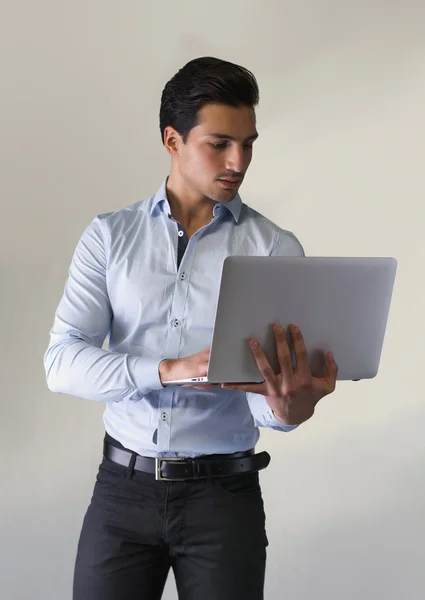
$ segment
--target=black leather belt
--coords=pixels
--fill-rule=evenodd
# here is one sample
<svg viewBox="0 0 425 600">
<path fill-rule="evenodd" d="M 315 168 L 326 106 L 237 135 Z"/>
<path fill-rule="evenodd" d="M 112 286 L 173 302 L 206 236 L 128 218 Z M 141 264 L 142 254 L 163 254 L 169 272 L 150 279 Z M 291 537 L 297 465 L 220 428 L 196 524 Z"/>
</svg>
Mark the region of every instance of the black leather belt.
<svg viewBox="0 0 425 600">
<path fill-rule="evenodd" d="M 204 478 L 229 476 L 236 474 L 254 472 L 266 468 L 271 458 L 269 454 L 264 451 L 257 454 L 252 449 L 247 451 L 215 457 L 204 456 L 193 458 L 153 458 L 136 455 L 134 469 L 155 475 L 155 480 L 179 481 Z M 113 462 L 128 467 L 134 453 L 116 447 L 105 441 L 104 446 L 104 456 Z"/>
</svg>

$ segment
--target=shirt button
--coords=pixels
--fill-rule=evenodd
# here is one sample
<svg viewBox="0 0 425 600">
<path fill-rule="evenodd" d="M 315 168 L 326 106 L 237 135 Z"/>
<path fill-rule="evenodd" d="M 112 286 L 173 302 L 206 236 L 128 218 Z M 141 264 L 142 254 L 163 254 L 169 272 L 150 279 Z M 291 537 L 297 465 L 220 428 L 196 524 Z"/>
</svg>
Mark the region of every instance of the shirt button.
<svg viewBox="0 0 425 600">
<path fill-rule="evenodd" d="M 184 272 L 180 275 L 180 279 L 183 280 L 186 278 L 186 274 Z"/>
<path fill-rule="evenodd" d="M 180 321 L 178 319 L 174 319 L 173 323 L 174 327 L 179 327 L 180 325 Z"/>
<path fill-rule="evenodd" d="M 184 235 L 184 232 L 181 230 L 178 231 L 178 236 L 181 237 Z"/>
<path fill-rule="evenodd" d="M 164 413 L 162 413 L 162 420 L 165 421 L 167 420 L 167 415 L 164 411 Z"/>
</svg>

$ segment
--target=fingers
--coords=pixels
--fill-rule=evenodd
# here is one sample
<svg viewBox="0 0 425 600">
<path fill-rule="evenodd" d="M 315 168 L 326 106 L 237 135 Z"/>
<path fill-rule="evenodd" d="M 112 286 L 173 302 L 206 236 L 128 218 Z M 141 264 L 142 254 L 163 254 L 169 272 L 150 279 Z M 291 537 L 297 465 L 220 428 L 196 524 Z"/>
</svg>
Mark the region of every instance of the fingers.
<svg viewBox="0 0 425 600">
<path fill-rule="evenodd" d="M 325 366 L 325 374 L 323 379 L 327 385 L 328 393 L 332 393 L 336 387 L 336 383 L 338 372 L 338 366 L 333 356 L 332 352 L 330 352 L 326 355 Z"/>
<path fill-rule="evenodd" d="M 307 381 L 311 380 L 311 376 L 310 367 L 308 361 L 308 355 L 303 336 L 301 331 L 299 327 L 295 325 L 291 325 L 291 330 L 297 366 L 296 368 L 297 372 L 297 378 L 303 381 Z"/>
<path fill-rule="evenodd" d="M 201 362 L 204 362 L 209 360 L 210 354 L 210 348 L 206 349 L 205 349 L 194 355 L 191 355 L 197 360 Z"/>
<path fill-rule="evenodd" d="M 286 340 L 286 334 L 284 330 L 280 324 L 276 323 L 273 327 L 274 334 L 275 336 L 278 359 L 281 371 L 282 379 L 284 382 L 288 383 L 292 382 L 293 378 L 293 372 L 291 354 L 288 344 Z"/>
<path fill-rule="evenodd" d="M 274 395 L 278 390 L 279 386 L 277 377 L 273 370 L 262 349 L 260 345 L 257 340 L 251 339 L 250 338 L 249 345 L 257 364 L 257 366 L 264 379 L 264 384 L 266 388 L 266 395 Z"/>
<path fill-rule="evenodd" d="M 208 360 L 210 355 L 211 350 L 211 346 L 205 348 L 198 352 L 190 356 L 195 357 L 200 360 Z"/>
<path fill-rule="evenodd" d="M 224 389 L 228 389 L 241 392 L 250 392 L 265 395 L 267 391 L 267 386 L 263 383 L 258 384 L 223 384 L 220 386 Z"/>
</svg>

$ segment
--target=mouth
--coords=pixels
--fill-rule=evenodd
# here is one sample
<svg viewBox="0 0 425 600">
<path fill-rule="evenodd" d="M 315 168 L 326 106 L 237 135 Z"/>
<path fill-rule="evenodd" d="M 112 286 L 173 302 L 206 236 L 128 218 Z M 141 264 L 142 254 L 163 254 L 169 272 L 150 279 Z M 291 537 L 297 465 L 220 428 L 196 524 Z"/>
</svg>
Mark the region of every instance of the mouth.
<svg viewBox="0 0 425 600">
<path fill-rule="evenodd" d="M 218 179 L 219 183 L 224 187 L 229 188 L 235 188 L 239 186 L 241 182 L 241 179 Z"/>
</svg>

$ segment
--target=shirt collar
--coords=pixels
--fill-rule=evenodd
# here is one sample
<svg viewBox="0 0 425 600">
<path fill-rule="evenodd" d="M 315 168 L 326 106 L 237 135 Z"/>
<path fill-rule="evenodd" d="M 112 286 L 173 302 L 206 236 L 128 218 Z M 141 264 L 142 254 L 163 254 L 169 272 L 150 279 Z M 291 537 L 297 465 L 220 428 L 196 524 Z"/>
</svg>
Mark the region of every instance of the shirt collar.
<svg viewBox="0 0 425 600">
<path fill-rule="evenodd" d="M 159 210 L 166 211 L 168 215 L 171 211 L 167 196 L 166 188 L 166 184 L 168 179 L 168 176 L 163 182 L 158 190 L 154 196 L 151 203 L 150 212 L 151 216 L 157 209 Z"/>
<path fill-rule="evenodd" d="M 156 210 L 160 210 L 170 214 L 171 211 L 166 190 L 167 177 L 163 182 L 158 190 L 152 199 L 150 210 L 151 216 Z M 242 201 L 238 193 L 232 200 L 227 202 L 217 203 L 213 210 L 214 217 L 221 213 L 222 211 L 227 210 L 231 213 L 236 223 L 238 222 L 242 208 Z"/>
<path fill-rule="evenodd" d="M 233 217 L 235 222 L 238 223 L 238 222 L 242 208 L 242 201 L 238 193 L 231 201 L 225 202 L 217 203 L 213 211 L 214 216 L 222 211 L 227 210 L 231 213 Z"/>
</svg>

